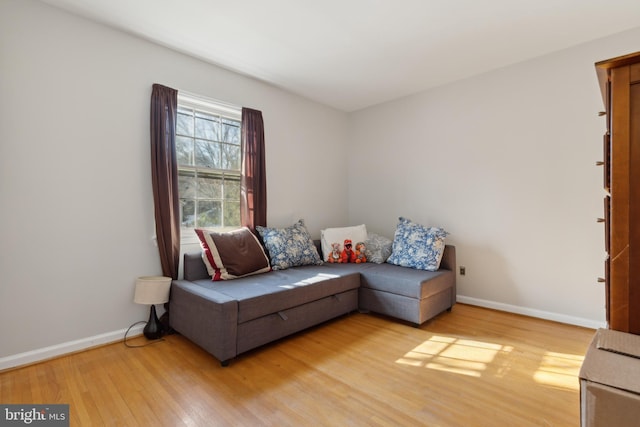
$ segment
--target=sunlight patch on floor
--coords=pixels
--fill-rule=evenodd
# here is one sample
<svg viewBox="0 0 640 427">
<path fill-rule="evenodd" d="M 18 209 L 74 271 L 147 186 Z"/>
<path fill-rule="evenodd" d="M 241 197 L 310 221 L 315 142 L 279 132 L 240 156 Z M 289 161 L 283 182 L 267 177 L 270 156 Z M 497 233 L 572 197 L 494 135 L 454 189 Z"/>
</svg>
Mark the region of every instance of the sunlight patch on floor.
<svg viewBox="0 0 640 427">
<path fill-rule="evenodd" d="M 538 370 L 534 373 L 533 378 L 536 382 L 545 385 L 562 388 L 569 390 L 579 390 L 579 382 L 578 378 L 580 368 L 584 359 L 584 355 L 579 355 L 551 352 L 546 352 L 542 359 Z"/>
<path fill-rule="evenodd" d="M 422 367 L 469 376 L 480 377 L 499 354 L 509 354 L 514 347 L 452 337 L 434 336 L 422 343 L 396 361 L 396 363 L 418 367 Z"/>
</svg>

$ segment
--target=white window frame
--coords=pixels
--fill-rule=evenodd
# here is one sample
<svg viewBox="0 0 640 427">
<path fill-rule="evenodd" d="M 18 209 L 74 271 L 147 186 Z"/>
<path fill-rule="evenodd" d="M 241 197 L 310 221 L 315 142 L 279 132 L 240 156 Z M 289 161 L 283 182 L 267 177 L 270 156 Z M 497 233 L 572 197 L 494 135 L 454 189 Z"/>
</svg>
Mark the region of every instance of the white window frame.
<svg viewBox="0 0 640 427">
<path fill-rule="evenodd" d="M 197 95 L 182 91 L 178 91 L 178 107 L 184 107 L 223 118 L 230 119 L 241 123 L 241 107 Z M 183 228 L 181 225 L 181 244 L 198 244 L 199 240 L 193 230 L 196 228 Z M 194 166 L 184 166 L 179 164 L 177 169 L 182 171 L 208 170 L 207 168 Z M 233 170 L 228 171 L 222 170 L 214 170 L 222 175 L 241 176 L 241 169 Z M 218 231 L 225 231 L 238 228 L 240 226 L 228 226 L 229 227 L 206 228 Z M 182 211 L 181 213 L 181 224 L 182 222 Z M 242 160 L 242 151 L 240 154 Z M 207 227 L 197 227 L 201 228 Z"/>
</svg>

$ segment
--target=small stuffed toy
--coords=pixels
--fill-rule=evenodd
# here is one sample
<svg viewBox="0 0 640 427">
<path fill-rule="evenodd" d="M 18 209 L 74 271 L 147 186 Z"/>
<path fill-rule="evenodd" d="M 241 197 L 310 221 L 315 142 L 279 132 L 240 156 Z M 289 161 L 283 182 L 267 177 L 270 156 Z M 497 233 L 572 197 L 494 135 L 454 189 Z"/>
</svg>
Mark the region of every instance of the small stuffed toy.
<svg viewBox="0 0 640 427">
<path fill-rule="evenodd" d="M 341 257 L 341 262 L 344 263 L 351 263 L 356 262 L 356 256 L 355 252 L 352 248 L 352 242 L 349 238 L 344 241 L 344 249 L 342 250 Z"/>
<path fill-rule="evenodd" d="M 359 241 L 356 245 L 355 254 L 356 259 L 355 262 L 358 263 L 366 263 L 367 259 L 366 260 L 365 252 L 366 248 L 364 243 Z"/>
<path fill-rule="evenodd" d="M 338 243 L 332 243 L 331 246 L 331 251 L 328 255 L 327 258 L 327 262 L 332 263 L 340 263 L 342 262 L 340 250 L 340 244 Z"/>
</svg>

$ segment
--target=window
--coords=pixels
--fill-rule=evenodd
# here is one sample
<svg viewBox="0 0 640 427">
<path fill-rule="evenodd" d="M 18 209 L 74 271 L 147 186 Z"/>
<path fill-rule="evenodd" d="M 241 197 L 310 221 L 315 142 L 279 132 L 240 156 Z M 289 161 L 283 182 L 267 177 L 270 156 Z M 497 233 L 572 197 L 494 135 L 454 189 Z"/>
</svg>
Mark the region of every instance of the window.
<svg viewBox="0 0 640 427">
<path fill-rule="evenodd" d="M 179 93 L 176 130 L 176 150 L 178 162 L 181 233 L 189 240 L 195 239 L 195 234 L 189 231 L 196 228 L 232 229 L 240 226 L 241 132 L 241 112 L 239 108 L 231 107 L 190 95 Z"/>
</svg>

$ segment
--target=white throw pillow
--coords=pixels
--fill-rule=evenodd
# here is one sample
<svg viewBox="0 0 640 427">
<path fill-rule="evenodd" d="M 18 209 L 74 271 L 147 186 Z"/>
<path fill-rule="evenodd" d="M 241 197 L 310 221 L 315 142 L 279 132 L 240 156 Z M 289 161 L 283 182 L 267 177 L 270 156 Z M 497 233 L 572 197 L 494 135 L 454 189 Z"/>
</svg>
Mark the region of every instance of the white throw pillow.
<svg viewBox="0 0 640 427">
<path fill-rule="evenodd" d="M 362 225 L 336 228 L 328 228 L 321 231 L 321 245 L 323 261 L 326 261 L 328 256 L 331 251 L 331 243 L 339 243 L 341 252 L 343 248 L 344 239 L 348 239 L 352 240 L 353 247 L 355 250 L 355 245 L 359 242 L 365 242 L 368 236 L 365 224 L 360 224 Z"/>
</svg>

